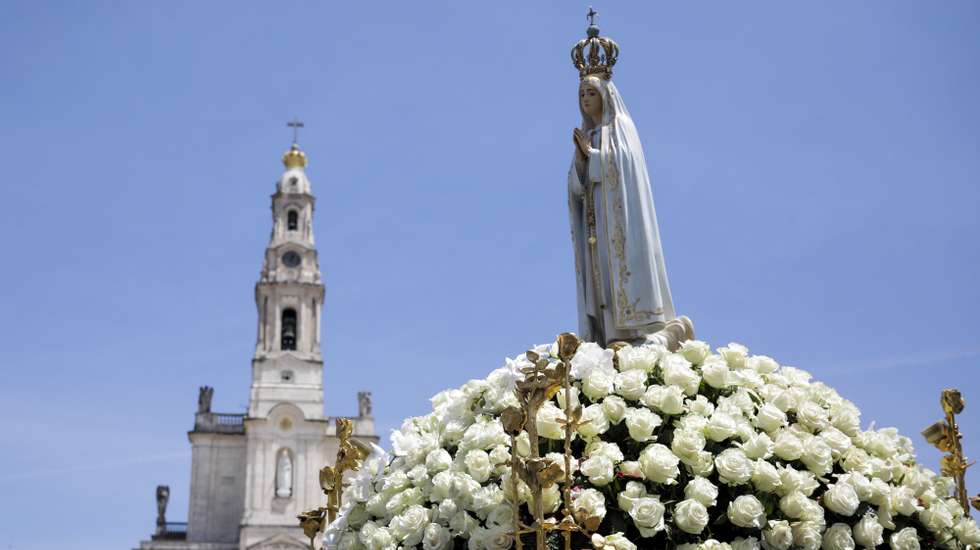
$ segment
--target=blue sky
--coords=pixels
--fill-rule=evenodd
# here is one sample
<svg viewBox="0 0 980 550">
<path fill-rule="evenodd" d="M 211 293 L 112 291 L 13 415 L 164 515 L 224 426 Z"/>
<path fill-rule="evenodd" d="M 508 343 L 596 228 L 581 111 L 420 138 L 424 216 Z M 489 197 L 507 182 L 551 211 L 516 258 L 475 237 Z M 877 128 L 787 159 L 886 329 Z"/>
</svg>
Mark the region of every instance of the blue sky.
<svg viewBox="0 0 980 550">
<path fill-rule="evenodd" d="M 171 485 L 171 520 L 186 517 L 190 461 L 188 439 L 199 385 L 215 385 L 214 409 L 236 413 L 246 407 L 256 318 L 252 294 L 270 229 L 269 199 L 291 136 L 284 122 L 298 115 L 308 124 L 301 137 L 318 201 L 315 228 L 327 291 L 323 340 L 327 414 L 354 414 L 358 389 L 373 390 L 378 424 L 386 432 L 406 416 L 424 413 L 434 392 L 484 375 L 508 357 L 575 327 L 575 304 L 565 194 L 577 80 L 567 51 L 584 33 L 586 6 L 568 2 L 285 2 L 93 2 L 0 3 L 0 186 L 5 206 L 0 229 L 7 237 L 0 279 L 0 400 L 5 414 L 0 456 L 0 550 L 133 548 L 153 530 L 155 484 Z M 599 2 L 601 28 L 623 48 L 615 76 L 646 148 L 675 305 L 695 321 L 699 337 L 717 347 L 735 339 L 784 363 L 808 369 L 863 408 L 863 422 L 896 427 L 915 440 L 922 460 L 933 467 L 939 459 L 917 433 L 939 417 L 938 395 L 942 387 L 957 386 L 967 395 L 966 452 L 980 459 L 980 284 L 980 101 L 980 4 L 966 0 L 936 3 L 881 0 L 864 2 Z M 973 493 L 980 491 L 980 468 L 968 480 Z"/>
</svg>

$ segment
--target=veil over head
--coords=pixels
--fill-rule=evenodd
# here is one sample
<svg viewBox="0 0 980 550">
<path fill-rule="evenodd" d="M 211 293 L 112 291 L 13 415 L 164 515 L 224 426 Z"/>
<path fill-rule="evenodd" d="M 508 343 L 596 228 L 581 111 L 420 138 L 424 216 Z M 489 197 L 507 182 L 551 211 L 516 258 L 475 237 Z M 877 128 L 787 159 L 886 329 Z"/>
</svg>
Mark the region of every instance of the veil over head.
<svg viewBox="0 0 980 550">
<path fill-rule="evenodd" d="M 650 182 L 640 138 L 621 95 L 612 80 L 587 75 L 579 86 L 591 86 L 600 91 L 603 104 L 602 122 L 596 127 L 589 116 L 582 112 L 582 130 L 600 130 L 601 135 L 598 159 L 601 164 L 601 180 L 596 187 L 602 195 L 601 206 L 598 200 L 596 206 L 602 210 L 608 255 L 610 304 L 617 329 L 625 330 L 656 331 L 664 323 L 676 317 L 669 288 Z M 580 222 L 583 210 L 581 198 L 570 197 L 570 211 L 578 272 L 581 276 L 589 266 L 584 257 L 588 252 L 587 237 Z M 585 280 L 579 276 L 580 332 L 588 335 L 588 322 L 583 312 Z M 578 178 L 574 160 L 569 178 Z"/>
</svg>

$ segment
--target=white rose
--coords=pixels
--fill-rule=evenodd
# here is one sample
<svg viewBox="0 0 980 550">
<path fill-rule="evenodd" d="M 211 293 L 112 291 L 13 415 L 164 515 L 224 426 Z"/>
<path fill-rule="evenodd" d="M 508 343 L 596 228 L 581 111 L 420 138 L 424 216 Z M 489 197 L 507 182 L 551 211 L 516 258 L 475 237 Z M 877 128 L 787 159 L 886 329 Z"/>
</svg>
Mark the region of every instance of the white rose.
<svg viewBox="0 0 980 550">
<path fill-rule="evenodd" d="M 817 437 L 812 437 L 803 444 L 803 453 L 800 460 L 805 464 L 810 471 L 819 476 L 830 473 L 833 468 L 833 460 L 831 448 L 824 439 Z"/>
<path fill-rule="evenodd" d="M 762 355 L 756 355 L 749 358 L 746 362 L 746 366 L 763 375 L 775 372 L 779 367 L 778 363 L 770 357 Z"/>
<path fill-rule="evenodd" d="M 913 527 L 907 527 L 897 532 L 892 534 L 889 539 L 889 545 L 892 550 L 919 550 L 920 548 L 919 538 L 916 529 Z"/>
<path fill-rule="evenodd" d="M 703 433 L 703 432 L 707 425 L 708 419 L 705 417 L 695 414 L 685 414 L 677 419 L 673 424 L 676 429 L 691 430 Z"/>
<path fill-rule="evenodd" d="M 654 439 L 652 436 L 654 429 L 662 423 L 661 418 L 648 409 L 644 408 L 630 408 L 626 413 L 625 418 L 625 422 L 631 438 L 637 441 L 642 442 Z"/>
<path fill-rule="evenodd" d="M 611 373 L 615 371 L 613 364 L 613 350 L 605 349 L 596 344 L 591 342 L 587 342 L 580 345 L 571 361 L 571 375 L 577 379 L 584 379 L 586 374 L 594 370 L 602 370 L 606 372 Z"/>
<path fill-rule="evenodd" d="M 508 464 L 511 462 L 511 456 L 508 447 L 502 445 L 498 445 L 493 448 L 489 454 L 491 463 L 495 465 Z"/>
<path fill-rule="evenodd" d="M 826 508 L 838 514 L 845 516 L 850 516 L 855 513 L 860 503 L 858 496 L 854 489 L 850 484 L 838 482 L 829 487 L 823 496 L 823 503 Z"/>
<path fill-rule="evenodd" d="M 829 425 L 829 416 L 827 411 L 818 404 L 810 401 L 801 404 L 797 409 L 797 418 L 798 422 L 811 431 L 816 431 L 821 430 Z"/>
<path fill-rule="evenodd" d="M 401 512 L 405 509 L 414 504 L 420 504 L 423 500 L 420 488 L 412 487 L 394 495 L 385 504 L 385 509 L 386 513 L 393 515 Z"/>
<path fill-rule="evenodd" d="M 488 480 L 493 468 L 488 453 L 482 450 L 476 449 L 467 452 L 464 459 L 464 463 L 470 476 L 479 483 L 483 483 Z"/>
<path fill-rule="evenodd" d="M 459 512 L 459 505 L 454 500 L 446 498 L 440 502 L 436 511 L 437 515 L 437 519 L 447 523 Z"/>
<path fill-rule="evenodd" d="M 740 387 L 747 388 L 757 388 L 762 386 L 766 383 L 760 374 L 750 369 L 741 369 L 743 370 L 732 371 L 730 377 L 730 384 Z"/>
<path fill-rule="evenodd" d="M 853 526 L 853 536 L 857 544 L 869 549 L 874 549 L 879 545 L 883 544 L 883 533 L 884 529 L 873 514 L 867 514 Z"/>
<path fill-rule="evenodd" d="M 615 471 L 613 462 L 608 458 L 601 455 L 597 455 L 589 458 L 582 462 L 580 469 L 583 475 L 589 478 L 590 483 L 596 486 L 603 486 L 607 485 L 615 479 Z"/>
<path fill-rule="evenodd" d="M 832 409 L 830 417 L 831 424 L 842 432 L 852 437 L 856 435 L 860 432 L 860 423 L 859 412 L 852 404 L 850 407 L 841 407 L 836 409 Z"/>
<path fill-rule="evenodd" d="M 711 416 L 705 430 L 705 435 L 714 442 L 721 442 L 733 436 L 736 431 L 736 422 L 731 416 L 723 412 L 717 411 Z"/>
<path fill-rule="evenodd" d="M 782 497 L 779 502 L 779 508 L 781 512 L 791 519 L 799 519 L 803 514 L 809 500 L 805 495 L 798 491 L 794 491 Z"/>
<path fill-rule="evenodd" d="M 760 407 L 756 415 L 755 422 L 755 426 L 767 432 L 773 432 L 783 426 L 787 423 L 787 418 L 785 412 L 775 405 L 771 403 L 767 402 Z"/>
<path fill-rule="evenodd" d="M 392 535 L 405 546 L 415 546 L 422 540 L 425 529 L 429 521 L 429 517 L 428 510 L 420 505 L 412 505 L 391 520 L 389 525 L 389 529 Z"/>
<path fill-rule="evenodd" d="M 555 484 L 543 490 L 542 495 L 542 499 L 543 507 L 546 513 L 552 513 L 558 510 L 562 502 L 562 494 L 560 490 L 559 485 Z"/>
<path fill-rule="evenodd" d="M 729 485 L 739 485 L 748 482 L 751 477 L 753 467 L 753 463 L 747 458 L 742 450 L 737 448 L 730 448 L 723 451 L 715 458 L 714 463 L 720 477 L 721 481 Z"/>
<path fill-rule="evenodd" d="M 731 368 L 736 369 L 744 368 L 748 351 L 746 347 L 737 343 L 729 343 L 728 346 L 717 349 L 718 353 L 722 356 Z"/>
<path fill-rule="evenodd" d="M 465 511 L 461 509 L 449 522 L 449 528 L 451 533 L 455 536 L 467 537 L 477 530 L 479 525 L 478 521 Z"/>
<path fill-rule="evenodd" d="M 795 409 L 797 404 L 797 397 L 794 392 L 788 390 L 784 390 L 774 394 L 771 398 L 771 403 L 783 411 L 787 412 Z"/>
<path fill-rule="evenodd" d="M 693 364 L 697 365 L 702 363 L 710 354 L 710 346 L 705 342 L 697 340 L 687 340 L 681 344 L 679 352 L 684 358 Z"/>
<path fill-rule="evenodd" d="M 661 366 L 664 382 L 669 385 L 677 386 L 681 387 L 686 395 L 693 396 L 697 394 L 701 379 L 699 375 L 692 369 L 689 362 L 682 356 L 678 354 L 671 354 L 661 359 Z"/>
<path fill-rule="evenodd" d="M 631 370 L 639 370 L 648 373 L 653 371 L 661 355 L 666 353 L 666 349 L 661 346 L 647 346 L 637 347 L 627 346 L 620 349 L 617 353 L 618 365 L 620 371 L 625 372 Z"/>
<path fill-rule="evenodd" d="M 823 550 L 855 550 L 855 543 L 852 537 L 850 526 L 844 523 L 836 523 L 829 527 L 824 534 L 822 540 L 822 546 Z"/>
<path fill-rule="evenodd" d="M 637 550 L 636 545 L 631 542 L 621 533 L 615 533 L 613 534 L 604 536 L 597 534 L 592 535 L 591 540 L 593 547 L 597 550 Z"/>
<path fill-rule="evenodd" d="M 834 458 L 838 458 L 844 455 L 852 446 L 851 438 L 836 428 L 829 427 L 820 432 L 819 437 L 825 441 L 829 445 L 833 452 Z"/>
<path fill-rule="evenodd" d="M 788 550 L 793 543 L 793 534 L 788 522 L 781 520 L 770 520 L 768 526 L 763 532 L 763 540 L 768 550 Z"/>
<path fill-rule="evenodd" d="M 644 394 L 646 390 L 647 372 L 640 370 L 629 370 L 616 374 L 614 381 L 614 385 L 616 393 L 629 400 L 635 401 L 640 399 Z"/>
<path fill-rule="evenodd" d="M 621 474 L 627 477 L 642 479 L 645 477 L 642 472 L 642 469 L 638 461 L 625 461 L 619 464 L 619 469 Z"/>
<path fill-rule="evenodd" d="M 643 537 L 652 537 L 658 532 L 665 529 L 664 520 L 665 507 L 657 497 L 640 497 L 633 500 L 631 507 L 628 512 L 634 523 Z"/>
<path fill-rule="evenodd" d="M 585 454 L 590 457 L 600 455 L 605 456 L 615 463 L 620 462 L 625 458 L 617 443 L 595 440 L 586 445 Z"/>
<path fill-rule="evenodd" d="M 719 492 L 718 488 L 712 482 L 705 478 L 700 476 L 695 476 L 686 486 L 684 492 L 685 498 L 697 500 L 707 507 L 716 505 L 716 500 L 718 496 Z"/>
<path fill-rule="evenodd" d="M 395 547 L 395 540 L 388 529 L 384 527 L 377 527 L 370 531 L 366 541 L 363 539 L 363 527 L 362 530 L 362 542 L 369 550 L 387 550 Z"/>
<path fill-rule="evenodd" d="M 808 521 L 800 521 L 791 525 L 795 548 L 802 550 L 819 550 L 822 543 L 822 535 L 823 525 Z"/>
<path fill-rule="evenodd" d="M 781 478 L 779 473 L 775 466 L 765 460 L 759 459 L 755 462 L 751 480 L 757 491 L 769 493 L 775 492 L 781 485 Z"/>
<path fill-rule="evenodd" d="M 624 489 L 621 490 L 617 495 L 617 504 L 621 510 L 627 511 L 632 508 L 633 501 L 642 497 L 647 496 L 646 488 L 643 483 L 635 481 L 628 481 Z"/>
<path fill-rule="evenodd" d="M 963 544 L 971 544 L 975 545 L 980 544 L 980 530 L 974 520 L 966 517 L 961 517 L 953 528 L 953 531 L 958 540 Z M 953 506 L 960 507 L 955 502 Z"/>
<path fill-rule="evenodd" d="M 917 497 L 912 489 L 908 487 L 896 487 L 892 492 L 889 500 L 892 509 L 903 515 L 910 516 L 922 509 L 919 505 Z"/>
<path fill-rule="evenodd" d="M 755 496 L 749 495 L 742 495 L 730 502 L 727 512 L 727 516 L 732 523 L 740 527 L 760 529 L 766 524 L 765 510 L 762 504 Z"/>
<path fill-rule="evenodd" d="M 583 409 L 581 421 L 577 428 L 578 433 L 587 438 L 591 438 L 606 432 L 610 426 L 609 421 L 604 411 L 602 404 L 596 403 L 588 406 Z M 564 437 L 564 432 L 562 427 L 562 440 Z"/>
<path fill-rule="evenodd" d="M 684 412 L 684 393 L 682 388 L 678 386 L 666 386 L 661 392 L 659 401 L 656 407 L 660 409 L 663 413 L 670 415 L 677 415 Z"/>
<path fill-rule="evenodd" d="M 470 540 L 476 540 L 482 549 L 489 550 L 505 550 L 510 548 L 513 543 L 513 536 L 511 532 L 512 526 L 495 525 L 488 528 L 478 528 L 475 534 L 471 535 Z"/>
<path fill-rule="evenodd" d="M 800 439 L 787 430 L 781 430 L 776 436 L 774 444 L 774 452 L 776 456 L 784 460 L 789 461 L 797 460 L 802 456 L 803 450 L 803 445 Z"/>
<path fill-rule="evenodd" d="M 711 361 L 706 363 L 701 366 L 701 372 L 705 382 L 710 386 L 714 388 L 723 389 L 731 385 L 731 372 L 727 364 L 723 361 Z"/>
<path fill-rule="evenodd" d="M 715 409 L 714 405 L 705 395 L 699 395 L 694 398 L 686 400 L 686 407 L 689 412 L 696 415 L 704 417 L 710 417 L 713 413 Z"/>
<path fill-rule="evenodd" d="M 705 451 L 700 451 L 693 457 L 689 458 L 685 457 L 682 460 L 689 469 L 691 474 L 698 476 L 706 477 L 712 474 L 714 470 L 714 456 L 711 452 Z"/>
<path fill-rule="evenodd" d="M 482 518 L 484 517 L 497 506 L 504 502 L 504 493 L 500 486 L 494 483 L 492 483 L 469 492 L 472 500 L 468 508 L 476 512 Z"/>
<path fill-rule="evenodd" d="M 761 550 L 761 545 L 759 539 L 755 537 L 741 538 L 743 537 L 737 537 L 731 544 L 731 550 Z"/>
<path fill-rule="evenodd" d="M 539 436 L 549 439 L 564 439 L 565 435 L 564 430 L 560 422 L 564 420 L 564 413 L 551 401 L 547 401 L 538 411 L 536 421 L 537 430 Z"/>
<path fill-rule="evenodd" d="M 747 457 L 754 460 L 768 458 L 772 455 L 774 445 L 772 439 L 764 432 L 762 433 L 756 433 L 750 436 L 741 446 Z"/>
<path fill-rule="evenodd" d="M 656 443 L 648 446 L 640 453 L 639 458 L 640 467 L 646 478 L 657 483 L 668 484 L 676 483 L 676 478 L 679 474 L 679 459 L 670 449 L 660 443 Z"/>
<path fill-rule="evenodd" d="M 499 420 L 492 420 L 486 417 L 481 417 L 473 424 L 465 430 L 462 440 L 460 444 L 460 449 L 467 449 L 476 448 L 484 450 L 490 449 L 496 445 L 503 445 L 509 443 L 509 438 L 503 430 L 503 427 Z"/>
<path fill-rule="evenodd" d="M 593 401 L 597 401 L 603 397 L 613 392 L 614 386 L 614 377 L 615 375 L 599 369 L 595 369 L 590 372 L 583 378 L 582 389 L 583 393 Z"/>
<path fill-rule="evenodd" d="M 708 523 L 709 519 L 709 515 L 706 507 L 701 503 L 693 499 L 686 499 L 677 504 L 674 509 L 674 522 L 678 528 L 685 532 L 692 534 L 700 534 Z"/>
<path fill-rule="evenodd" d="M 838 476 L 840 481 L 844 481 L 852 486 L 857 494 L 860 500 L 870 502 L 875 496 L 876 490 L 874 484 L 863 475 L 855 472 Z"/>
<path fill-rule="evenodd" d="M 699 431 L 684 429 L 676 429 L 671 444 L 671 450 L 680 457 L 692 457 L 704 449 L 706 442 L 704 435 Z"/>
<path fill-rule="evenodd" d="M 445 470 L 449 469 L 452 463 L 452 456 L 444 449 L 440 448 L 429 452 L 426 458 L 425 465 L 430 475 L 434 475 Z"/>
<path fill-rule="evenodd" d="M 627 406 L 623 398 L 615 395 L 610 395 L 603 399 L 602 404 L 603 411 L 605 414 L 609 422 L 613 424 L 619 424 L 624 417 L 627 409 Z"/>
<path fill-rule="evenodd" d="M 606 514 L 605 500 L 603 494 L 595 489 L 585 489 L 572 496 L 572 508 L 575 513 L 577 518 L 580 513 L 587 518 L 596 518 L 603 519 Z M 552 486 L 557 488 L 557 485 Z"/>
</svg>

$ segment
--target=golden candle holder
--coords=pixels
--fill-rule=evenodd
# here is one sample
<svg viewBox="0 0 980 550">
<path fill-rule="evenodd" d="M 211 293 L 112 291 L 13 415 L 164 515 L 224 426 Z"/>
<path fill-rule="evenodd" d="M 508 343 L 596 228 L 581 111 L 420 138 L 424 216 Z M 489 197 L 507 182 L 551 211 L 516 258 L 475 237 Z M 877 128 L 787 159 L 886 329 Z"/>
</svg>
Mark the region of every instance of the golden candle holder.
<svg viewBox="0 0 980 550">
<path fill-rule="evenodd" d="M 573 458 L 571 444 L 582 415 L 581 405 L 572 409 L 570 369 L 571 360 L 581 343 L 574 334 L 564 333 L 557 338 L 559 362 L 553 363 L 532 350 L 524 355 L 533 365 L 521 370 L 525 377 L 516 383 L 515 394 L 521 407 L 510 407 L 502 412 L 501 419 L 505 431 L 511 438 L 511 468 L 512 502 L 514 518 L 513 535 L 517 550 L 523 550 L 522 534 L 535 532 L 535 550 L 545 550 L 548 531 L 556 530 L 562 532 L 565 550 L 571 550 L 571 533 L 588 531 L 576 519 L 571 507 L 572 465 Z M 565 403 L 563 467 L 551 459 L 541 456 L 536 420 L 541 406 L 564 389 Z M 560 481 L 563 487 L 563 500 L 562 519 L 546 518 L 543 507 L 543 492 Z M 531 493 L 530 511 L 534 521 L 531 526 L 524 525 L 520 518 L 518 479 L 525 481 Z M 517 453 L 517 438 L 523 430 L 528 433 L 530 454 L 523 460 Z M 594 523 L 583 517 L 583 524 Z"/>
<path fill-rule="evenodd" d="M 353 420 L 346 418 L 336 418 L 336 431 L 339 442 L 339 447 L 334 466 L 324 466 L 319 472 L 319 481 L 322 490 L 327 497 L 327 505 L 312 509 L 301 513 L 297 517 L 305 535 L 310 539 L 310 550 L 315 550 L 315 538 L 331 523 L 335 520 L 342 502 L 343 484 L 343 475 L 348 471 L 355 471 L 359 469 L 363 460 L 368 456 L 368 451 L 351 438 L 353 431 Z"/>
<path fill-rule="evenodd" d="M 942 474 L 953 478 L 956 484 L 955 497 L 968 517 L 970 513 L 970 504 L 980 511 L 980 494 L 971 498 L 967 495 L 965 480 L 965 471 L 977 461 L 968 462 L 962 450 L 962 436 L 955 417 L 962 412 L 965 407 L 965 401 L 958 389 L 947 389 L 942 392 L 940 402 L 945 414 L 945 420 L 936 422 L 922 431 L 923 437 L 931 444 L 946 454 L 942 458 L 940 463 Z"/>
</svg>

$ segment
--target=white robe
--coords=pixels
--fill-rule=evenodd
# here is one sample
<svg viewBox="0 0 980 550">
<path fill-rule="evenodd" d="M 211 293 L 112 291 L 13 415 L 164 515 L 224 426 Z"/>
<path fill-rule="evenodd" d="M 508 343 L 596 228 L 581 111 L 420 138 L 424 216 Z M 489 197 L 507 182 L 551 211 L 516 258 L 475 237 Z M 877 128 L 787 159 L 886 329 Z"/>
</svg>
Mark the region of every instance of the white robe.
<svg viewBox="0 0 980 550">
<path fill-rule="evenodd" d="M 634 340 L 657 331 L 675 316 L 664 263 L 650 185 L 639 137 L 622 100 L 611 81 L 600 81 L 604 110 L 602 124 L 590 129 L 583 114 L 583 128 L 591 138 L 592 147 L 582 173 L 574 161 L 569 172 L 569 207 L 572 238 L 575 254 L 580 335 L 587 340 L 606 344 L 615 340 Z M 595 264 L 589 238 L 585 197 L 591 183 L 593 187 L 596 224 Z"/>
</svg>

